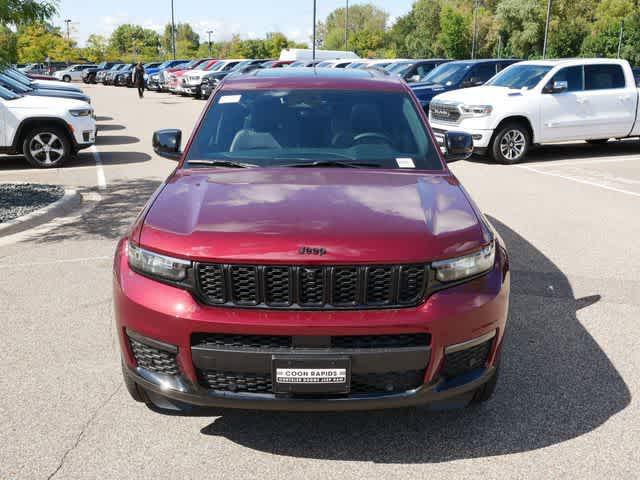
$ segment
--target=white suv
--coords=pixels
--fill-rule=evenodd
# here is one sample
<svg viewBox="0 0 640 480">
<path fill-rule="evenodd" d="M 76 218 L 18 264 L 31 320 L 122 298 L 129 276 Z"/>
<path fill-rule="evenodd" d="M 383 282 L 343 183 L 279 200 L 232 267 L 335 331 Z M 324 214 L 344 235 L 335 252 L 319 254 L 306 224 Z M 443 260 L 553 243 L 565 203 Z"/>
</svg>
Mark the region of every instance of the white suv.
<svg viewBox="0 0 640 480">
<path fill-rule="evenodd" d="M 59 80 L 66 82 L 74 81 L 78 81 L 82 79 L 82 74 L 86 69 L 93 68 L 97 68 L 97 65 L 89 64 L 83 64 L 81 65 L 73 65 L 63 70 L 58 71 L 54 73 L 54 77 Z"/>
<path fill-rule="evenodd" d="M 0 153 L 9 154 L 24 154 L 30 164 L 39 168 L 59 167 L 81 149 L 87 148 L 95 143 L 96 125 L 93 110 L 89 104 L 81 101 L 62 98 L 26 96 L 20 96 L 0 86 Z"/>
</svg>

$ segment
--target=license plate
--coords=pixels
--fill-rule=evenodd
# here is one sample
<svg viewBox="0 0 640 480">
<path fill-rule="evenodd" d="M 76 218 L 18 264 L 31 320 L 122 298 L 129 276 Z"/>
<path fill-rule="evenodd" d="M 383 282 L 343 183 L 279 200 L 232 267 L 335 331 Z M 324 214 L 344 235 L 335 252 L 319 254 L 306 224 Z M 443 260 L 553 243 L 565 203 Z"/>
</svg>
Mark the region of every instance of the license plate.
<svg viewBox="0 0 640 480">
<path fill-rule="evenodd" d="M 348 393 L 350 384 L 350 357 L 316 357 L 310 358 L 273 356 L 273 383 L 275 393 L 322 394 Z"/>
</svg>

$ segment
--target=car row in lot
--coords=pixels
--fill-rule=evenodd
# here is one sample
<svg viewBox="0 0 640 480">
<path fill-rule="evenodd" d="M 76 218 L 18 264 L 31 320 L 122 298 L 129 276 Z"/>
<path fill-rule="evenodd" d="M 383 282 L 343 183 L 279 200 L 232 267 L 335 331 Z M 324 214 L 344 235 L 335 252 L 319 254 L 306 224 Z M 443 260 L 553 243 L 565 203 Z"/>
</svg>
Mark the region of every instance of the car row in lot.
<svg viewBox="0 0 640 480">
<path fill-rule="evenodd" d="M 64 81 L 48 80 L 36 80 L 13 68 L 0 69 L 0 154 L 22 154 L 31 165 L 40 168 L 48 168 L 59 167 L 79 151 L 94 144 L 96 135 L 95 115 L 89 99 L 79 88 Z"/>
</svg>

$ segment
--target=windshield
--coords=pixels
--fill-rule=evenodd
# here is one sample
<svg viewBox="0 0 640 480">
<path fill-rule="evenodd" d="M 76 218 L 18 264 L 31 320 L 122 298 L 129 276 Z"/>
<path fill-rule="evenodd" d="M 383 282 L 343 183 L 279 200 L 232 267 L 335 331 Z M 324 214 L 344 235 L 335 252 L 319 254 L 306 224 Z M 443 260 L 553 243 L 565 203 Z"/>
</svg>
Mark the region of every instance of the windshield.
<svg viewBox="0 0 640 480">
<path fill-rule="evenodd" d="M 20 95 L 14 93 L 0 85 L 0 97 L 4 100 L 14 100 L 21 97 Z"/>
<path fill-rule="evenodd" d="M 552 66 L 538 65 L 514 65 L 497 74 L 487 85 L 512 88 L 513 89 L 529 89 L 534 88 L 547 73 L 551 70 Z"/>
<path fill-rule="evenodd" d="M 18 82 L 25 86 L 30 86 L 32 83 L 30 79 L 22 74 L 13 70 L 14 69 L 8 69 L 4 71 L 4 75 L 5 74 L 13 79 Z"/>
<path fill-rule="evenodd" d="M 404 70 L 413 65 L 411 62 L 402 62 L 400 63 L 394 63 L 389 65 L 384 69 L 392 73 L 397 73 Z"/>
<path fill-rule="evenodd" d="M 186 169 L 206 165 L 207 161 L 239 162 L 264 167 L 311 164 L 315 162 L 327 162 L 345 164 L 368 164 L 372 167 L 395 169 L 410 168 L 441 171 L 442 167 L 436 148 L 431 142 L 424 125 L 409 96 L 403 92 L 379 92 L 348 90 L 262 90 L 230 91 L 219 93 L 206 113 L 187 156 Z"/>
<path fill-rule="evenodd" d="M 26 93 L 34 90 L 32 88 L 28 87 L 23 84 L 4 74 L 0 74 L 0 84 L 5 87 L 17 93 Z"/>
<path fill-rule="evenodd" d="M 450 85 L 459 83 L 470 69 L 472 64 L 464 63 L 448 63 L 440 66 L 431 71 L 422 81 L 428 83 Z"/>
</svg>

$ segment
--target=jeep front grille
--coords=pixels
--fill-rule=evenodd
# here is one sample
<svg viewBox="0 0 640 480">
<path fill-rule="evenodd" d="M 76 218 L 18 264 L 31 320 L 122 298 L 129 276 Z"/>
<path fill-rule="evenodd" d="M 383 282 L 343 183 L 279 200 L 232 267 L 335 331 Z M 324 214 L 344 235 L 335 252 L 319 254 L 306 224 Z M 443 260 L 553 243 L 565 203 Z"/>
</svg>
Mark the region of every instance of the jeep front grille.
<svg viewBox="0 0 640 480">
<path fill-rule="evenodd" d="M 347 309 L 403 307 L 417 305 L 424 298 L 428 276 L 427 265 L 344 266 L 266 266 L 209 264 L 201 263 L 196 265 L 197 291 L 200 298 L 208 305 L 223 306 L 291 309 Z"/>
</svg>

